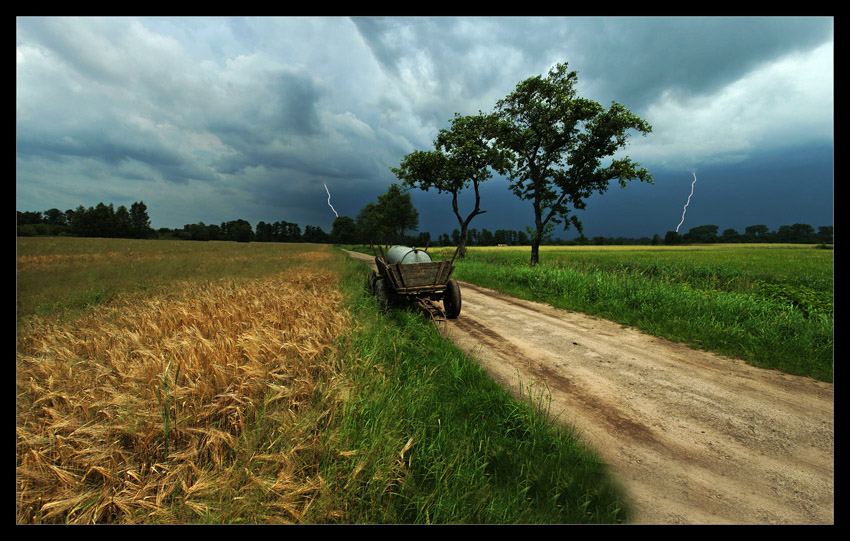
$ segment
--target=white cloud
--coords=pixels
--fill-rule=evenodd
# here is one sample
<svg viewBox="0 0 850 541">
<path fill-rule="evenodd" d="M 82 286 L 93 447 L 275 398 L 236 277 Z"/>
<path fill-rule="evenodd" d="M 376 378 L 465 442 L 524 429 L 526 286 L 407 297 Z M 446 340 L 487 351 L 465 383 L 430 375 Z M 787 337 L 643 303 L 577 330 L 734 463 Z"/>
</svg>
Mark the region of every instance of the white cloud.
<svg viewBox="0 0 850 541">
<path fill-rule="evenodd" d="M 645 138 L 636 138 L 627 153 L 639 161 L 651 161 L 677 167 L 716 162 L 734 162 L 745 158 L 756 149 L 779 148 L 786 146 L 830 142 L 833 137 L 834 98 L 833 43 L 829 42 L 811 51 L 793 53 L 763 65 L 712 94 L 684 97 L 668 89 L 651 105 L 643 116 L 653 127 L 653 133 Z"/>
</svg>

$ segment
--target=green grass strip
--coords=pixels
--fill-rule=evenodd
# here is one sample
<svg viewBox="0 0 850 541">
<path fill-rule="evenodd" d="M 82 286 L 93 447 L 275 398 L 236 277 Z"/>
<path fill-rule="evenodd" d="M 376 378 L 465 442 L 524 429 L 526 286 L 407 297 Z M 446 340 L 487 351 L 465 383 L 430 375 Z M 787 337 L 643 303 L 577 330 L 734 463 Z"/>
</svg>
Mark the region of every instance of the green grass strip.
<svg viewBox="0 0 850 541">
<path fill-rule="evenodd" d="M 626 272 L 606 272 L 595 268 L 581 269 L 463 261 L 458 263 L 454 276 L 458 279 L 495 289 L 520 297 L 549 303 L 558 308 L 578 311 L 612 320 L 657 336 L 684 342 L 695 347 L 739 358 L 758 366 L 773 368 L 792 374 L 810 376 L 831 383 L 833 376 L 833 323 L 831 303 L 810 304 L 810 310 L 801 310 L 785 298 L 755 293 L 743 293 L 693 287 L 690 283 L 648 278 L 642 274 Z"/>
<path fill-rule="evenodd" d="M 345 374 L 351 389 L 343 413 L 328 436 L 328 447 L 354 451 L 340 456 L 331 453 L 323 466 L 323 479 L 333 479 L 332 501 L 317 502 L 317 509 L 338 508 L 346 509 L 346 522 L 366 523 L 445 524 L 617 523 L 629 519 L 623 498 L 596 454 L 547 415 L 545 403 L 528 392 L 527 400 L 517 400 L 489 378 L 483 370 L 438 333 L 436 328 L 420 314 L 400 307 L 382 313 L 374 300 L 363 292 L 364 267 L 353 262 L 346 289 L 358 327 L 350 338 Z"/>
</svg>

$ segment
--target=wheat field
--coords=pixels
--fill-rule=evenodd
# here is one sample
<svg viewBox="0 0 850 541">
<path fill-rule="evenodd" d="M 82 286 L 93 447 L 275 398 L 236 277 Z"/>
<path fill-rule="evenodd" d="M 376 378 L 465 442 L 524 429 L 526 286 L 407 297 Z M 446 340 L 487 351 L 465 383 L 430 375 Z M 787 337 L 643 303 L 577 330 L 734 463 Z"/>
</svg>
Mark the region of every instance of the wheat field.
<svg viewBox="0 0 850 541">
<path fill-rule="evenodd" d="M 19 327 L 16 366 L 17 523 L 99 523 L 178 522 L 193 514 L 199 519 L 256 497 L 264 499 L 262 522 L 298 522 L 322 484 L 311 446 L 316 445 L 315 424 L 306 426 L 298 420 L 319 386 L 326 397 L 343 391 L 334 388 L 332 344 L 350 323 L 333 273 L 314 265 L 291 268 L 285 273 L 250 279 L 188 282 L 152 296 L 139 294 L 123 295 L 68 322 L 32 317 Z M 252 436 L 246 430 L 262 409 L 265 431 L 273 431 L 267 453 L 234 461 L 241 440 Z M 315 412 L 314 417 L 332 416 L 334 411 Z M 244 468 L 246 460 L 262 467 Z"/>
</svg>

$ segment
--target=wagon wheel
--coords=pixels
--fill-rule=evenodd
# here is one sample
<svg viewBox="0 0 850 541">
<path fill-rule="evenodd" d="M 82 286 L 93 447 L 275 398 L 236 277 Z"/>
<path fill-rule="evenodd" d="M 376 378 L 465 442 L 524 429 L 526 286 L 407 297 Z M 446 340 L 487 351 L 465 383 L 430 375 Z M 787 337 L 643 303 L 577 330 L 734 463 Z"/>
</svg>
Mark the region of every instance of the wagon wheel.
<svg viewBox="0 0 850 541">
<path fill-rule="evenodd" d="M 372 270 L 367 276 L 366 281 L 366 288 L 370 294 L 374 295 L 376 293 L 375 288 L 375 284 L 377 279 L 377 275 L 376 271 Z"/>
<path fill-rule="evenodd" d="M 448 319 L 456 319 L 460 313 L 461 309 L 461 295 L 459 286 L 455 279 L 452 278 L 448 281 L 446 290 L 444 295 L 443 302 L 445 312 Z"/>
<path fill-rule="evenodd" d="M 374 289 L 379 305 L 383 308 L 387 308 L 389 301 L 389 293 L 388 288 L 383 277 L 378 277 L 374 282 Z"/>
</svg>

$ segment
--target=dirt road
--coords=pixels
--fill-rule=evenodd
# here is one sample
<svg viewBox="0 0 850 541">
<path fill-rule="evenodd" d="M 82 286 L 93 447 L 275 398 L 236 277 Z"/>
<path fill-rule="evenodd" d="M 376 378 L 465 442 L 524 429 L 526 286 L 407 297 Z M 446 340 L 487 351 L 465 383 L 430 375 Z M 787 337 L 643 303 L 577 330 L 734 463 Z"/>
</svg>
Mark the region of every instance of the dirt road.
<svg viewBox="0 0 850 541">
<path fill-rule="evenodd" d="M 462 313 L 448 324 L 448 336 L 501 383 L 512 390 L 546 388 L 551 395 L 551 412 L 581 433 L 583 439 L 596 449 L 620 480 L 631 500 L 633 522 L 659 524 L 834 524 L 834 385 L 757 368 L 624 328 L 617 324 L 513 297 L 462 282 Z"/>
</svg>

